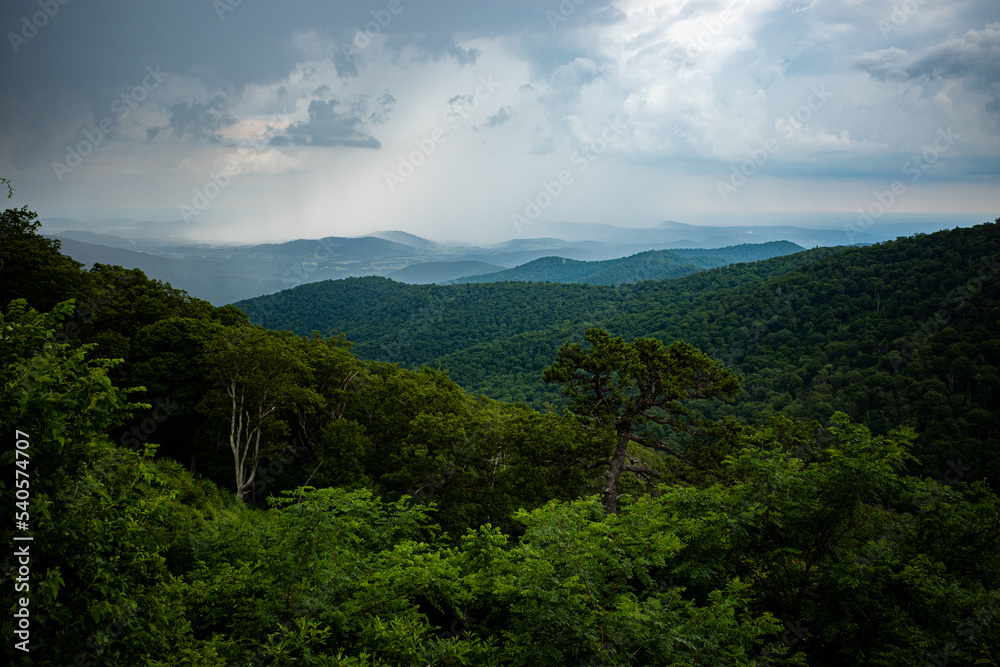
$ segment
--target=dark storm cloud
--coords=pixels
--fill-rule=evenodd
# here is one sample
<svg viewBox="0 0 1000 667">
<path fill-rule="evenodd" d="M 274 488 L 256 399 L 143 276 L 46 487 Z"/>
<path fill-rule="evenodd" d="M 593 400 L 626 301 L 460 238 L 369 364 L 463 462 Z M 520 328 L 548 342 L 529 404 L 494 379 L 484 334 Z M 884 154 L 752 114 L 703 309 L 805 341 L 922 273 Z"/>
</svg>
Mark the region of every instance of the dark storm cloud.
<svg viewBox="0 0 1000 667">
<path fill-rule="evenodd" d="M 270 143 L 275 146 L 291 145 L 317 147 L 356 147 L 377 149 L 381 147 L 380 142 L 370 134 L 367 127 L 370 117 L 363 103 L 357 104 L 348 109 L 338 110 L 342 105 L 337 99 L 327 101 L 313 100 L 309 105 L 309 121 L 294 124 L 283 134 L 272 137 Z"/>
<path fill-rule="evenodd" d="M 348 45 L 371 25 L 388 38 L 390 50 L 413 45 L 421 58 L 436 60 L 446 58 L 461 65 L 474 66 L 481 53 L 458 42 L 500 36 L 537 37 L 546 42 L 570 29 L 619 22 L 624 15 L 607 0 L 588 0 L 577 6 L 574 2 L 518 0 L 468 2 L 464 0 L 400 0 L 401 11 L 382 26 L 375 18 L 385 15 L 389 0 L 301 0 L 290 4 L 246 0 L 220 15 L 209 0 L 177 0 L 173 2 L 136 2 L 132 0 L 106 0 L 99 3 L 69 2 L 41 33 L 15 55 L 8 48 L 10 70 L 4 72 L 5 81 L 22 88 L 59 85 L 92 89 L 126 82 L 136 69 L 155 63 L 176 74 L 195 72 L 212 86 L 229 85 L 238 89 L 250 83 L 266 83 L 281 79 L 302 57 L 288 38 L 295 32 L 314 31 L 333 44 Z M 5 31 L 16 29 L 24 15 L 38 10 L 34 0 L 7 0 L 0 9 L 0 27 Z M 359 59 L 346 48 L 329 53 L 341 77 L 359 77 Z M 559 17 L 556 30 L 552 29 L 552 13 Z"/>
<path fill-rule="evenodd" d="M 396 53 L 395 59 L 398 63 L 402 53 L 408 47 L 413 47 L 418 51 L 415 58 L 418 62 L 437 61 L 448 57 L 460 66 L 475 65 L 477 59 L 481 54 L 479 50 L 475 48 L 464 49 L 455 42 L 452 35 L 441 33 L 434 33 L 420 36 L 404 35 L 392 36 L 387 43 L 387 47 Z"/>
<path fill-rule="evenodd" d="M 857 66 L 879 79 L 911 79 L 918 78 L 954 80 L 963 79 L 985 82 L 995 82 L 1000 80 L 1000 24 L 990 24 L 979 30 L 971 30 L 961 37 L 930 46 L 919 52 L 912 54 L 905 50 L 897 48 L 884 49 L 859 57 L 856 61 Z"/>
<path fill-rule="evenodd" d="M 208 140 L 215 143 L 221 142 L 221 138 L 218 132 L 225 127 L 235 124 L 238 120 L 228 111 L 226 100 L 221 96 L 217 96 L 203 103 L 193 102 L 178 103 L 171 107 L 171 115 L 168 125 L 176 137 Z"/>
<path fill-rule="evenodd" d="M 291 4 L 245 0 L 220 15 L 209 0 L 177 0 L 170 2 L 137 2 L 133 0 L 106 0 L 99 2 L 71 2 L 61 6 L 59 14 L 16 52 L 3 40 L 3 85 L 25 90 L 59 87 L 93 89 L 120 85 L 148 64 L 178 74 L 196 72 L 212 86 L 229 85 L 239 88 L 248 84 L 277 81 L 294 67 L 301 55 L 288 39 L 293 33 L 313 30 L 335 43 L 347 43 L 387 8 L 387 0 L 301 0 Z M 452 37 L 459 33 L 465 39 L 525 32 L 544 33 L 550 30 L 544 12 L 559 5 L 529 0 L 486 2 L 401 0 L 402 11 L 378 30 L 399 44 L 414 44 L 430 58 L 450 58 L 460 63 L 473 65 L 479 53 L 459 46 Z M 0 5 L 0 33 L 17 32 L 24 16 L 39 11 L 35 0 L 8 0 Z M 340 50 L 331 56 L 341 77 L 356 77 L 359 73 L 356 58 Z M 610 3 L 593 0 L 580 7 L 571 20 L 582 25 Z"/>
<path fill-rule="evenodd" d="M 860 57 L 855 61 L 855 65 L 878 80 L 898 81 L 922 80 L 929 82 L 944 82 L 963 83 L 972 89 L 977 89 L 991 96 L 993 101 L 986 105 L 991 112 L 1000 113 L 1000 23 L 992 23 L 979 30 L 970 30 L 960 37 L 929 46 L 920 51 L 913 53 L 897 48 L 883 49 Z"/>
<path fill-rule="evenodd" d="M 378 98 L 378 108 L 370 114 L 369 121 L 375 125 L 380 125 L 386 123 L 393 109 L 396 100 L 387 90 Z"/>
<path fill-rule="evenodd" d="M 969 79 L 979 82 L 1000 83 L 1000 22 L 986 26 L 981 30 L 971 30 L 961 37 L 930 48 L 919 54 L 906 68 L 910 76 L 948 79 Z"/>
<path fill-rule="evenodd" d="M 338 76 L 343 78 L 358 77 L 359 74 L 355 57 L 347 50 L 337 50 L 333 56 L 333 60 Z"/>
</svg>

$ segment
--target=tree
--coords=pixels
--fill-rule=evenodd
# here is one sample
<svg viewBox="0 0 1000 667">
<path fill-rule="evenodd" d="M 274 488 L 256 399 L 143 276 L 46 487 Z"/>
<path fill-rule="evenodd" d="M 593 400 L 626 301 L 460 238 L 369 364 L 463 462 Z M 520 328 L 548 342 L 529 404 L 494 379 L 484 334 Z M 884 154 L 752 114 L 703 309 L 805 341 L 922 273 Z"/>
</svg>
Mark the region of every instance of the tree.
<svg viewBox="0 0 1000 667">
<path fill-rule="evenodd" d="M 228 442 L 234 458 L 236 491 L 242 499 L 255 503 L 255 477 L 260 458 L 277 449 L 271 442 L 288 431 L 287 423 L 279 419 L 279 410 L 310 398 L 306 394 L 316 394 L 297 381 L 305 371 L 305 364 L 296 353 L 290 332 L 275 333 L 256 327 L 245 327 L 232 330 L 209 346 L 205 356 L 215 376 L 216 389 L 209 394 L 202 408 L 228 419 Z"/>
<path fill-rule="evenodd" d="M 37 230 L 41 225 L 36 214 L 25 207 L 18 209 L 8 209 L 0 213 L 0 307 L 6 307 L 13 299 L 25 298 L 32 307 L 42 311 L 50 310 L 59 302 L 79 296 L 82 282 L 80 269 L 83 265 L 60 253 L 60 242 L 40 235 Z"/>
<path fill-rule="evenodd" d="M 294 340 L 299 356 L 306 365 L 306 381 L 315 394 L 303 398 L 318 400 L 304 400 L 295 404 L 296 437 L 315 455 L 317 451 L 318 441 L 324 428 L 339 421 L 344 414 L 348 394 L 360 374 L 361 366 L 350 350 L 351 346 L 344 334 L 332 334 L 325 337 L 315 330 L 310 338 L 301 337 Z"/>
<path fill-rule="evenodd" d="M 684 459 L 685 454 L 644 427 L 650 423 L 698 435 L 717 433 L 711 422 L 699 417 L 680 402 L 685 400 L 715 398 L 726 400 L 740 392 L 740 378 L 689 344 L 678 341 L 667 347 L 655 339 L 641 338 L 626 344 L 621 337 L 613 338 L 606 330 L 591 328 L 585 332 L 586 349 L 579 343 L 566 343 L 558 350 L 556 362 L 542 373 L 546 382 L 565 384 L 564 393 L 574 398 L 573 410 L 593 428 L 611 428 L 618 442 L 608 463 L 607 482 L 604 489 L 604 504 L 608 512 L 617 513 L 619 480 L 623 472 L 657 478 L 661 473 L 639 464 L 627 453 L 630 441 Z"/>
<path fill-rule="evenodd" d="M 482 626 L 501 625 L 503 640 L 500 664 L 518 667 L 541 665 L 601 665 L 621 667 L 664 665 L 761 665 L 750 657 L 781 630 L 773 614 L 752 610 L 748 584 L 736 578 L 713 582 L 715 588 L 696 598 L 663 577 L 666 567 L 683 554 L 686 546 L 677 534 L 682 524 L 672 523 L 663 498 L 643 497 L 614 515 L 605 515 L 596 498 L 550 503 L 531 512 L 519 512 L 516 518 L 528 528 L 515 547 L 494 557 L 488 572 L 492 583 L 491 598 L 481 601 Z M 477 536 L 485 543 L 486 527 Z M 469 533 L 464 544 L 474 544 Z"/>
<path fill-rule="evenodd" d="M 213 649 L 193 639 L 179 599 L 182 586 L 167 570 L 165 554 L 171 543 L 184 542 L 200 520 L 196 510 L 175 500 L 184 486 L 193 487 L 195 482 L 172 463 L 152 464 L 153 444 L 138 453 L 115 447 L 104 432 L 143 406 L 129 400 L 136 390 L 114 387 L 106 372 L 117 362 L 90 357 L 94 346 L 55 340 L 55 335 L 76 310 L 73 301 L 57 304 L 49 314 L 30 309 L 24 300 L 15 300 L 0 317 L 0 426 L 7 444 L 0 455 L 5 469 L 18 471 L 16 486 L 13 473 L 0 480 L 0 504 L 7 516 L 14 516 L 15 499 L 25 521 L 17 532 L 29 531 L 31 541 L 13 543 L 28 557 L 30 573 L 16 593 L 12 579 L 25 572 L 25 561 L 6 555 L 0 571 L 4 586 L 0 624 L 4 636 L 12 638 L 3 649 L 8 664 L 167 664 L 157 661 L 188 650 L 209 655 Z M 26 626 L 15 615 L 17 599 L 30 600 L 30 656 L 14 648 Z"/>
<path fill-rule="evenodd" d="M 1000 503 L 983 482 L 964 483 L 962 467 L 943 470 L 939 479 L 907 477 L 903 473 L 911 455 L 915 431 L 905 427 L 880 437 L 836 412 L 826 428 L 777 416 L 764 428 L 746 437 L 743 448 L 726 458 L 727 480 L 705 487 L 673 487 L 654 500 L 666 515 L 659 518 L 685 545 L 678 558 L 667 563 L 666 572 L 696 600 L 736 579 L 751 584 L 752 613 L 767 612 L 784 621 L 788 630 L 763 658 L 787 647 L 810 665 L 973 665 L 981 646 L 995 651 L 1000 642 L 1000 630 L 995 621 L 1000 605 Z"/>
<path fill-rule="evenodd" d="M 204 445 L 202 437 L 209 418 L 196 408 L 213 386 L 213 379 L 206 371 L 206 347 L 224 335 L 225 328 L 216 321 L 183 317 L 169 317 L 142 328 L 131 341 L 131 377 L 147 388 L 146 403 L 168 400 L 172 408 L 168 418 L 159 424 L 155 434 L 156 441 L 161 445 L 157 456 L 166 455 L 189 466 L 191 473 L 197 469 L 220 484 L 229 477 L 229 463 L 223 451 L 217 457 Z M 126 428 L 119 440 L 122 444 L 134 447 L 147 436 L 144 432 Z M 139 414 L 143 418 L 153 417 L 155 412 Z"/>
</svg>

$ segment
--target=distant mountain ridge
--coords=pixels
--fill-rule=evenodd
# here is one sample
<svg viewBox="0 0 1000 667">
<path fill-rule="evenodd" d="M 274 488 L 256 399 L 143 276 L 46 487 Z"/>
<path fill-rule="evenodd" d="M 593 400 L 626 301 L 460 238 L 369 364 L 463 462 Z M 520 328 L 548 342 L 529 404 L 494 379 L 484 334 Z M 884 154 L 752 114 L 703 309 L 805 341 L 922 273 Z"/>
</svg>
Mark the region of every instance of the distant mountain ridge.
<svg viewBox="0 0 1000 667">
<path fill-rule="evenodd" d="M 364 236 L 378 238 L 420 249 L 428 249 L 440 247 L 441 244 L 407 232 L 399 231 L 378 231 Z"/>
<path fill-rule="evenodd" d="M 447 285 L 406 285 L 386 278 L 366 277 L 312 283 L 274 294 L 235 303 L 257 324 L 307 335 L 313 330 L 327 331 L 331 328 L 346 333 L 356 353 L 365 358 L 418 366 L 470 345 L 508 340 L 524 331 L 547 330 L 561 322 L 598 321 L 610 309 L 616 309 L 625 293 L 650 290 L 666 294 L 691 282 L 711 282 L 727 275 L 725 282 L 753 280 L 785 272 L 804 263 L 844 249 L 821 248 L 774 257 L 768 260 L 709 269 L 675 280 L 651 281 L 616 287 L 583 283 L 521 282 L 458 283 Z M 545 351 L 548 359 L 553 350 Z"/>
<path fill-rule="evenodd" d="M 465 260 L 467 261 L 433 262 L 423 262 L 409 266 L 389 274 L 389 278 L 396 281 L 411 284 L 422 284 L 445 283 L 466 277 L 501 271 L 504 267 L 494 264 L 477 261 Z"/>
<path fill-rule="evenodd" d="M 695 269 L 764 258 L 752 255 L 712 260 L 718 249 L 786 241 L 804 248 L 878 242 L 917 232 L 931 231 L 942 224 L 928 222 L 894 223 L 888 214 L 861 237 L 852 239 L 845 229 L 783 226 L 704 226 L 668 221 L 651 228 L 632 228 L 596 223 L 538 222 L 526 230 L 534 236 L 481 247 L 443 244 L 400 230 L 381 231 L 359 237 L 332 236 L 275 243 L 236 245 L 189 241 L 193 236 L 209 232 L 208 226 L 191 223 L 147 223 L 124 219 L 87 223 L 57 218 L 42 221 L 44 235 L 78 242 L 66 245 L 67 253 L 89 265 L 97 262 L 141 269 L 151 277 L 167 281 L 195 296 L 220 305 L 279 291 L 310 282 L 361 276 L 390 276 L 398 280 L 417 283 L 443 283 L 451 281 L 514 280 L 580 281 L 611 285 L 640 280 L 679 277 Z M 619 265 L 571 266 L 572 260 L 583 262 L 622 260 Z M 565 266 L 555 266 L 551 260 L 521 269 L 516 268 L 547 257 L 566 259 Z M 645 252 L 668 250 L 675 258 Z M 486 276 L 513 268 L 513 274 Z"/>
<path fill-rule="evenodd" d="M 582 283 L 612 286 L 648 280 L 661 280 L 677 278 L 705 269 L 741 262 L 757 261 L 803 251 L 802 247 L 788 241 L 776 241 L 762 244 L 743 244 L 726 248 L 702 249 L 651 250 L 620 259 L 597 261 L 581 261 L 558 257 L 544 257 L 514 268 L 487 274 L 456 279 L 452 283 L 470 283 L 512 281 Z"/>
<path fill-rule="evenodd" d="M 420 260 L 423 252 L 411 246 L 375 237 L 348 238 L 333 237 L 311 240 L 302 239 L 278 244 L 264 244 L 244 246 L 192 246 L 163 248 L 159 253 L 141 252 L 80 241 L 69 236 L 52 235 L 61 241 L 65 253 L 89 267 L 93 263 L 112 264 L 143 270 L 149 277 L 162 280 L 193 295 L 219 305 L 254 296 L 276 292 L 309 282 L 363 275 L 381 274 L 402 268 Z"/>
<path fill-rule="evenodd" d="M 572 282 L 613 285 L 640 280 L 678 277 L 703 269 L 738 261 L 751 261 L 803 249 L 789 242 L 753 246 L 756 250 L 673 249 L 667 254 L 642 245 L 610 245 L 591 241 L 569 242 L 553 238 L 515 239 L 493 247 L 446 246 L 403 232 L 384 232 L 362 237 L 330 237 L 238 246 L 196 245 L 184 246 L 129 244 L 127 240 L 102 233 L 71 230 L 60 234 L 48 234 L 63 241 L 65 252 L 87 266 L 98 263 L 141 269 L 148 275 L 218 305 L 281 291 L 308 282 L 375 275 L 415 284 L 509 280 Z M 557 267 L 552 260 L 531 264 L 559 253 L 557 262 L 568 266 Z M 515 271 L 507 276 L 496 275 L 505 270 Z M 106 241 L 116 246 L 90 241 Z"/>
</svg>

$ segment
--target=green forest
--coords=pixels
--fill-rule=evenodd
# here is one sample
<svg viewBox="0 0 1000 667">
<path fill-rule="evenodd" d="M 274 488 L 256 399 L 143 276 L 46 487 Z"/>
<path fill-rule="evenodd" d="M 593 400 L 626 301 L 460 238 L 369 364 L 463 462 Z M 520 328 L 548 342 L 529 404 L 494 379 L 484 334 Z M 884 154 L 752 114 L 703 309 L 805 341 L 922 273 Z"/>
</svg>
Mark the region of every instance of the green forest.
<svg viewBox="0 0 1000 667">
<path fill-rule="evenodd" d="M 663 280 L 684 276 L 704 269 L 739 262 L 755 261 L 793 253 L 804 249 L 794 243 L 784 241 L 756 244 L 745 244 L 710 250 L 699 249 L 652 250 L 617 259 L 596 261 L 581 261 L 554 256 L 541 258 L 513 268 L 480 275 L 468 276 L 450 281 L 457 283 L 525 281 L 540 282 L 582 283 L 613 286 L 645 280 Z"/>
<path fill-rule="evenodd" d="M 1000 221 L 861 247 L 820 248 L 673 278 L 609 285 L 532 282 L 406 285 L 380 277 L 328 281 L 218 308 L 132 269 L 76 263 L 42 234 L 37 216 L 26 207 L 0 213 L 0 416 L 4 433 L 2 496 L 13 538 L 3 558 L 2 626 L 9 662 L 28 665 L 632 666 L 729 665 L 998 665 L 1000 655 Z"/>
</svg>

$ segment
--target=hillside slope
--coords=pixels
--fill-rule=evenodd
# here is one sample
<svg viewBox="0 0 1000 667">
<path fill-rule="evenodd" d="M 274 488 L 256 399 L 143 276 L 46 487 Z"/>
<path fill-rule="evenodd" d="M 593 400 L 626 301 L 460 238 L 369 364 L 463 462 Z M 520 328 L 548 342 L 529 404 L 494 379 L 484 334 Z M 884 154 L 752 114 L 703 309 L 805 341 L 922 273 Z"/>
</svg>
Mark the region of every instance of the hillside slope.
<svg viewBox="0 0 1000 667">
<path fill-rule="evenodd" d="M 468 347 L 501 341 L 525 332 L 577 330 L 600 321 L 606 313 L 615 312 L 637 287 L 632 284 L 615 288 L 601 285 L 511 282 L 440 285 L 405 285 L 385 278 L 369 277 L 312 283 L 271 295 L 235 303 L 255 322 L 274 329 L 287 329 L 301 334 L 332 329 L 345 333 L 354 344 L 354 350 L 361 358 L 396 362 L 413 368 Z M 666 293 L 709 290 L 762 280 L 840 250 L 820 248 L 759 262 L 708 270 L 674 281 L 639 284 L 656 285 Z M 498 359 L 490 365 L 503 364 Z"/>
<path fill-rule="evenodd" d="M 823 420 L 839 409 L 881 433 L 902 424 L 917 428 L 920 456 L 934 455 L 923 472 L 934 477 L 961 459 L 972 478 L 1000 479 L 1000 330 L 1000 224 L 990 224 L 911 237 L 864 248 L 848 248 L 763 280 L 698 288 L 699 282 L 730 269 L 700 273 L 681 280 L 640 284 L 623 291 L 619 302 L 593 319 L 593 323 L 627 339 L 643 336 L 686 341 L 744 373 L 744 392 L 727 411 L 753 422 L 775 412 Z M 453 352 L 433 362 L 466 388 L 503 399 L 561 403 L 560 394 L 539 379 L 562 340 L 580 340 L 585 322 L 574 326 L 522 333 L 505 340 L 493 340 Z"/>
<path fill-rule="evenodd" d="M 1000 226 L 988 224 L 910 237 L 862 248 L 818 249 L 765 261 L 702 271 L 680 279 L 611 287 L 544 283 L 503 283 L 442 286 L 404 286 L 385 281 L 340 281 L 314 285 L 238 305 L 252 315 L 268 312 L 266 326 L 305 331 L 332 327 L 346 332 L 359 356 L 417 366 L 424 363 L 447 370 L 454 380 L 470 391 L 505 400 L 563 404 L 556 387 L 543 385 L 539 376 L 565 340 L 580 340 L 587 326 L 598 326 L 629 339 L 648 335 L 665 341 L 684 340 L 743 372 L 745 392 L 727 411 L 753 423 L 775 412 L 824 420 L 839 409 L 881 433 L 901 424 L 916 427 L 927 474 L 936 475 L 953 461 L 975 462 L 972 478 L 1000 479 L 1000 332 L 1000 293 L 997 260 L 1000 255 Z"/>
<path fill-rule="evenodd" d="M 557 256 L 544 257 L 513 268 L 488 274 L 461 278 L 452 282 L 494 282 L 511 281 L 585 283 L 611 286 L 649 280 L 663 280 L 682 277 L 700 270 L 736 263 L 758 261 L 803 251 L 802 247 L 785 240 L 759 244 L 749 244 L 711 249 L 651 250 L 616 259 L 595 261 L 579 261 Z"/>
<path fill-rule="evenodd" d="M 502 266 L 484 262 L 468 261 L 432 261 L 413 264 L 388 275 L 390 279 L 410 284 L 421 284 L 444 283 L 465 277 L 504 270 Z"/>
</svg>

